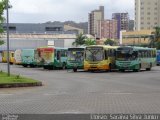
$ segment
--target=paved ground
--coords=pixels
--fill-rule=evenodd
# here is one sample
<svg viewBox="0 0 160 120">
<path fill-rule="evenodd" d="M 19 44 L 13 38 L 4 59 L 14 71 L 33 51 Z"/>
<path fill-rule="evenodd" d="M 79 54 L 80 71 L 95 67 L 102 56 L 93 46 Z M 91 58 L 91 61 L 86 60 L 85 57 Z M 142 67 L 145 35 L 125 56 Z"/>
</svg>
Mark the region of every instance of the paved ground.
<svg viewBox="0 0 160 120">
<path fill-rule="evenodd" d="M 130 72 L 121 73 L 119 72 L 114 72 L 110 73 L 102 72 L 93 73 L 87 72 L 79 72 L 75 73 L 69 72 L 62 70 L 51 70 L 53 71 L 44 70 L 41 68 L 24 68 L 20 66 L 15 66 L 14 64 L 11 68 L 12 73 L 23 75 L 29 77 L 40 80 L 44 83 L 44 87 L 23 88 L 0 89 L 0 113 L 23 113 L 27 114 L 32 113 L 38 114 L 45 113 L 49 114 L 54 113 L 160 113 L 160 67 L 156 67 L 151 71 L 143 71 L 138 73 Z M 6 70 L 7 66 L 4 64 L 0 63 L 0 70 Z"/>
</svg>

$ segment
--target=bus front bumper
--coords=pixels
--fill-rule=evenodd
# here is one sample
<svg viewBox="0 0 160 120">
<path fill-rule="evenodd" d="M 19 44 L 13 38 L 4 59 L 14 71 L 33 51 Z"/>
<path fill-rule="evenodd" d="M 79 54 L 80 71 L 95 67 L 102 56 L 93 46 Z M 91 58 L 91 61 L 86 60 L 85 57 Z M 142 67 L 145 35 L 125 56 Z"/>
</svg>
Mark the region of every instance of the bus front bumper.
<svg viewBox="0 0 160 120">
<path fill-rule="evenodd" d="M 96 70 L 94 71 L 103 70 L 109 70 L 109 65 L 85 65 L 84 68 L 85 71 L 89 71 Z"/>
</svg>

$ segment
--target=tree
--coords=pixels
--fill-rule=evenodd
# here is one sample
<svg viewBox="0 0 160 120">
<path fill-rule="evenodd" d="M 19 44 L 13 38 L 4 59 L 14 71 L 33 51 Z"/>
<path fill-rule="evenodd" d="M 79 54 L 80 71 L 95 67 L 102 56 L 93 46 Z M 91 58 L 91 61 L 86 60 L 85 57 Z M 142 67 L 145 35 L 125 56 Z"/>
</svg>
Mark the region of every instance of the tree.
<svg viewBox="0 0 160 120">
<path fill-rule="evenodd" d="M 154 27 L 155 31 L 151 33 L 153 34 L 150 38 L 151 42 L 150 40 L 150 47 L 158 47 L 160 40 L 159 42 L 160 38 L 160 27 L 155 27 L 155 29 Z"/>
<path fill-rule="evenodd" d="M 3 45 L 4 43 L 4 41 L 2 40 L 0 40 L 0 45 Z"/>
<path fill-rule="evenodd" d="M 77 35 L 76 38 L 75 42 L 74 42 L 71 44 L 77 46 L 80 45 L 84 45 L 85 43 L 85 39 L 88 37 L 85 36 L 81 33 Z"/>
<path fill-rule="evenodd" d="M 92 45 L 96 45 L 96 41 L 95 40 L 91 38 L 87 38 L 85 41 L 85 45 L 87 46 Z"/>
<path fill-rule="evenodd" d="M 3 16 L 4 12 L 4 11 L 6 8 L 6 7 L 8 0 L 1 0 L 0 3 L 0 34 L 4 32 L 3 30 L 3 26 L 2 25 L 5 19 Z M 0 45 L 4 44 L 4 42 L 5 41 L 1 40 L 1 35 L 0 38 Z M 9 9 L 11 7 L 9 4 Z"/>
<path fill-rule="evenodd" d="M 115 44 L 116 43 L 112 40 L 110 39 L 106 39 L 108 40 L 105 40 L 104 44 L 107 45 L 111 45 L 111 46 Z"/>
</svg>

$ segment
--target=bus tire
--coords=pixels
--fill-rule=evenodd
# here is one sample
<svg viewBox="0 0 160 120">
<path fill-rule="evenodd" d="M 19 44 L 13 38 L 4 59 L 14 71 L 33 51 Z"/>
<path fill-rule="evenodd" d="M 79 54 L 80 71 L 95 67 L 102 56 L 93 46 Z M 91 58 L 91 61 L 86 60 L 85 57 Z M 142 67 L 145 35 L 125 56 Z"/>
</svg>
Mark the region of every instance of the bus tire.
<svg viewBox="0 0 160 120">
<path fill-rule="evenodd" d="M 33 68 L 36 66 L 32 64 L 31 63 L 30 67 Z"/>
<path fill-rule="evenodd" d="M 73 68 L 73 71 L 76 72 L 77 72 L 77 68 Z"/>
<path fill-rule="evenodd" d="M 43 66 L 43 69 L 48 69 L 48 66 Z"/>
<path fill-rule="evenodd" d="M 120 72 L 125 72 L 125 70 L 123 69 L 119 69 Z"/>
<path fill-rule="evenodd" d="M 22 65 L 23 67 L 27 67 L 29 65 L 24 65 L 26 64 Z"/>
<path fill-rule="evenodd" d="M 109 64 L 109 72 L 112 72 L 112 64 Z"/>
<path fill-rule="evenodd" d="M 10 65 L 13 65 L 12 61 L 11 63 L 10 61 Z"/>
<path fill-rule="evenodd" d="M 140 72 L 140 69 L 133 69 L 133 72 Z"/>
</svg>

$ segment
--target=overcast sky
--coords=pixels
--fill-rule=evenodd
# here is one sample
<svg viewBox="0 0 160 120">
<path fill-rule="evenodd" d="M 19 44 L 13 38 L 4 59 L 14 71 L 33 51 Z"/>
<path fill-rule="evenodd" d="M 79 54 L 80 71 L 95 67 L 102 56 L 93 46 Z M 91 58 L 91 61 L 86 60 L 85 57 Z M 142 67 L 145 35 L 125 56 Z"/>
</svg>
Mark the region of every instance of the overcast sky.
<svg viewBox="0 0 160 120">
<path fill-rule="evenodd" d="M 128 12 L 130 16 L 131 19 L 134 19 L 134 0 L 10 0 L 11 5 L 13 6 L 11 10 L 10 8 L 10 22 L 15 23 L 41 23 L 49 21 L 66 21 L 70 20 L 78 22 L 83 22 L 88 20 L 88 13 L 93 10 L 98 8 L 101 5 L 105 6 L 105 18 L 111 18 L 111 14 L 115 12 Z"/>
</svg>

